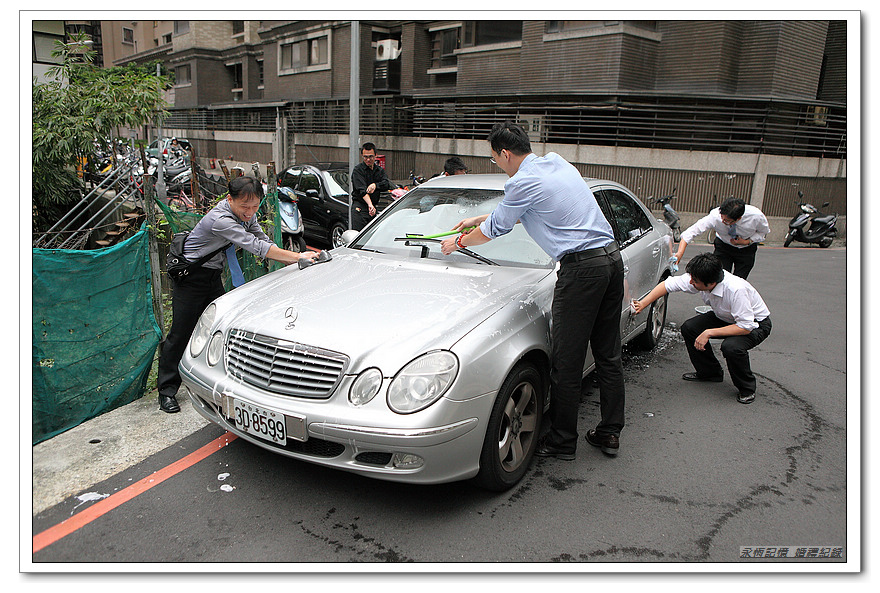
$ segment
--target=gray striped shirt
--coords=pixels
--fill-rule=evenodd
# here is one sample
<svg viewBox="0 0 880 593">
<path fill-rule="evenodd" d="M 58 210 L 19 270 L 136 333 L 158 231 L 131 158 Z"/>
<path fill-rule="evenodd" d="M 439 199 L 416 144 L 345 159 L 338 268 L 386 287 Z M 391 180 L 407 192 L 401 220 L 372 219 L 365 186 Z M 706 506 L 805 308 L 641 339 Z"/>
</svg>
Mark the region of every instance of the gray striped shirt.
<svg viewBox="0 0 880 593">
<path fill-rule="evenodd" d="M 189 261 L 194 261 L 230 243 L 248 251 L 264 259 L 273 243 L 259 225 L 256 214 L 248 221 L 243 221 L 234 214 L 229 206 L 228 199 L 224 199 L 205 215 L 196 225 L 187 238 L 184 249 L 184 255 Z M 226 262 L 226 255 L 223 251 L 203 264 L 204 267 L 222 270 Z"/>
</svg>

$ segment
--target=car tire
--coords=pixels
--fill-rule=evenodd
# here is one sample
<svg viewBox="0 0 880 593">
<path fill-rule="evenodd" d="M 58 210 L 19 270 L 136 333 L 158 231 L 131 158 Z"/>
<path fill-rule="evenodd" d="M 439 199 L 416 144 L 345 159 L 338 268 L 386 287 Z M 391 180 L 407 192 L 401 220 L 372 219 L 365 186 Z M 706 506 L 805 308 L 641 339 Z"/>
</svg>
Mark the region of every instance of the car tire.
<svg viewBox="0 0 880 593">
<path fill-rule="evenodd" d="M 668 295 L 664 295 L 653 302 L 648 310 L 647 321 L 645 330 L 631 341 L 632 346 L 640 350 L 651 350 L 656 347 L 660 340 L 664 329 L 667 313 Z"/>
<path fill-rule="evenodd" d="M 491 491 L 505 491 L 517 484 L 527 471 L 537 445 L 543 412 L 544 381 L 536 367 L 528 363 L 520 363 L 511 372 L 502 385 L 492 409 L 480 458 L 480 471 L 474 480 L 478 485 Z"/>
<path fill-rule="evenodd" d="M 793 234 L 790 230 L 785 236 L 783 246 L 785 247 L 789 247 L 789 245 L 793 242 L 794 238 Z"/>
<path fill-rule="evenodd" d="M 285 238 L 284 245 L 286 250 L 300 253 L 306 251 L 307 246 L 305 241 L 301 235 L 286 235 Z"/>
<path fill-rule="evenodd" d="M 341 239 L 342 235 L 347 229 L 346 225 L 340 222 L 336 222 L 331 225 L 328 237 L 331 248 L 335 248 L 343 245 L 342 244 Z"/>
</svg>

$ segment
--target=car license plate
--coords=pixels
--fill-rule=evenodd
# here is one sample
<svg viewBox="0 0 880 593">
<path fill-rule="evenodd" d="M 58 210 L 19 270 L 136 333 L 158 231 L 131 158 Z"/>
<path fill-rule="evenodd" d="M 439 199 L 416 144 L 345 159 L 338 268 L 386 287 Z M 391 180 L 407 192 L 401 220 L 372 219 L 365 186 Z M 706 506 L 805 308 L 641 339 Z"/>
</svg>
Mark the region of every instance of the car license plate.
<svg viewBox="0 0 880 593">
<path fill-rule="evenodd" d="M 234 403 L 234 418 L 236 427 L 247 433 L 270 441 L 280 445 L 285 445 L 287 438 L 287 425 L 285 416 L 279 412 L 265 409 L 236 399 Z"/>
</svg>

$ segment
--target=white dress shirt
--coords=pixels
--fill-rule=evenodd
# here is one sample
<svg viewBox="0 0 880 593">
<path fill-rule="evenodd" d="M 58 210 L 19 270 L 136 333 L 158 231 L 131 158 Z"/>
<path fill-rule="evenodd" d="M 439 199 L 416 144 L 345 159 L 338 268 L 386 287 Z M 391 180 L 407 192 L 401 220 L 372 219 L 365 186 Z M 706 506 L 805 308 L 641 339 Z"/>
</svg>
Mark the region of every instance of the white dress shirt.
<svg viewBox="0 0 880 593">
<path fill-rule="evenodd" d="M 737 237 L 744 239 L 749 239 L 754 243 L 758 243 L 764 240 L 770 230 L 766 217 L 758 208 L 747 204 L 743 216 L 730 226 L 724 224 L 718 208 L 714 208 L 708 215 L 702 218 L 682 232 L 681 240 L 691 244 L 693 239 L 710 229 L 714 229 L 718 238 L 729 245 L 736 248 L 743 248 L 750 245 L 733 245 L 730 239 Z"/>
<path fill-rule="evenodd" d="M 670 277 L 665 280 L 665 285 L 667 292 L 683 292 L 700 295 L 704 303 L 711 307 L 716 317 L 731 324 L 735 324 L 739 327 L 750 331 L 758 328 L 758 323 L 769 317 L 770 312 L 760 295 L 752 285 L 745 280 L 724 270 L 724 279 L 715 286 L 711 291 L 698 291 L 690 282 L 691 278 L 690 274 L 686 273 L 680 276 Z"/>
</svg>

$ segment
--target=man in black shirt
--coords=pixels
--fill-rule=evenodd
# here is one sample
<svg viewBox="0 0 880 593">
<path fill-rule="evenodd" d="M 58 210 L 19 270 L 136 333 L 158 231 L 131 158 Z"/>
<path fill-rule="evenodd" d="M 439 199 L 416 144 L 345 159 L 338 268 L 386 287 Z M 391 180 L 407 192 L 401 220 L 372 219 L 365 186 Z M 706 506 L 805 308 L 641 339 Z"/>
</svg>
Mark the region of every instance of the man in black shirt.
<svg viewBox="0 0 880 593">
<path fill-rule="evenodd" d="M 354 167 L 351 175 L 352 193 L 352 209 L 351 216 L 353 229 L 358 230 L 363 229 L 373 216 L 377 213 L 376 206 L 381 191 L 390 191 L 391 183 L 382 167 L 375 164 L 375 144 L 368 142 L 363 145 L 361 152 L 363 162 Z"/>
</svg>

